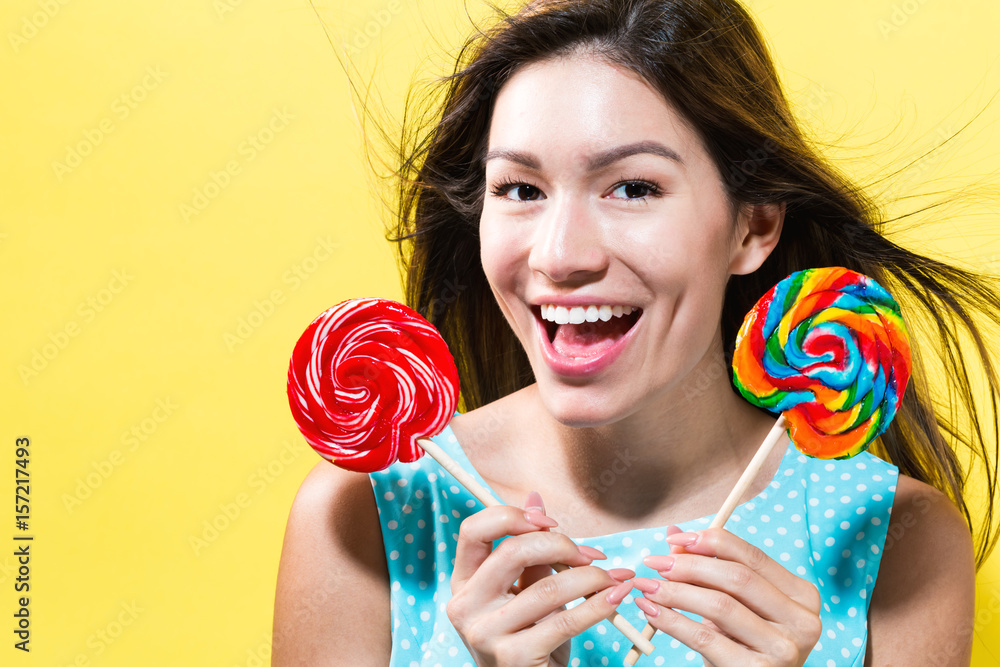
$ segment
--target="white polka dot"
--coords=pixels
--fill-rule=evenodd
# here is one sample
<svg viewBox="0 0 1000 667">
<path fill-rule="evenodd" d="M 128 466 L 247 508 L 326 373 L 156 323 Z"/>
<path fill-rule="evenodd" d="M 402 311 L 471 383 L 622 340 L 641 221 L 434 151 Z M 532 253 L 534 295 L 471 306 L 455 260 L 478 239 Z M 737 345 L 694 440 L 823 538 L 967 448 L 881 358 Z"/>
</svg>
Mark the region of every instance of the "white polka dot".
<svg viewBox="0 0 1000 667">
<path fill-rule="evenodd" d="M 795 539 L 797 540 L 794 540 L 794 545 L 798 548 L 803 548 L 804 544 L 803 540 L 799 539 Z"/>
<path fill-rule="evenodd" d="M 587 650 L 591 650 L 594 648 L 594 644 L 592 640 L 588 640 L 584 642 L 584 648 Z"/>
<path fill-rule="evenodd" d="M 452 510 L 452 516 L 456 518 L 460 518 L 461 516 L 460 512 L 457 510 Z"/>
<path fill-rule="evenodd" d="M 881 519 L 877 517 L 873 517 L 871 520 L 871 524 L 877 526 L 881 525 Z"/>
<path fill-rule="evenodd" d="M 630 537 L 626 537 L 622 539 L 622 545 L 625 547 L 630 547 L 632 544 L 632 538 Z"/>
<path fill-rule="evenodd" d="M 406 564 L 405 570 L 407 574 L 412 574 L 414 571 L 414 567 L 412 564 L 408 564 L 407 566 Z"/>
<path fill-rule="evenodd" d="M 857 614 L 857 609 L 853 606 L 848 609 L 848 616 L 852 618 L 856 616 Z M 854 645 L 859 646 L 860 646 L 860 641 L 861 640 L 857 640 L 859 643 Z"/>
<path fill-rule="evenodd" d="M 422 611 L 420 614 L 420 619 L 425 622 L 429 621 L 430 617 L 430 613 L 426 611 Z"/>
<path fill-rule="evenodd" d="M 856 514 L 861 515 L 865 514 L 867 509 L 863 506 L 859 506 L 856 510 Z"/>
<path fill-rule="evenodd" d="M 426 523 L 423 519 L 419 519 L 417 522 L 417 526 L 420 530 L 421 529 L 425 528 L 426 524 Z"/>
<path fill-rule="evenodd" d="M 850 523 L 846 521 L 842 521 L 840 525 L 841 530 L 846 530 L 850 529 L 851 525 Z"/>
<path fill-rule="evenodd" d="M 412 512 L 412 507 L 408 504 L 404 504 L 402 508 L 402 512 L 405 514 L 408 514 Z"/>
<path fill-rule="evenodd" d="M 845 495 L 841 497 L 840 501 L 845 504 L 852 502 L 850 497 Z"/>
<path fill-rule="evenodd" d="M 819 503 L 818 499 L 812 497 L 809 501 L 809 505 L 813 507 L 817 506 Z"/>
<path fill-rule="evenodd" d="M 414 492 L 414 496 L 419 499 L 423 499 L 424 495 L 423 491 L 418 489 Z"/>
<path fill-rule="evenodd" d="M 688 661 L 692 661 L 696 658 L 697 654 L 693 651 L 690 651 L 685 654 L 685 659 Z"/>
<path fill-rule="evenodd" d="M 791 498 L 796 498 L 799 492 L 795 490 L 791 490 L 787 495 L 788 498 L 793 499 Z"/>
<path fill-rule="evenodd" d="M 826 635 L 832 639 L 836 639 L 836 633 L 831 629 L 827 631 Z"/>
<path fill-rule="evenodd" d="M 827 463 L 824 468 L 827 471 L 832 471 L 835 469 L 835 465 L 832 463 Z"/>
<path fill-rule="evenodd" d="M 449 656 L 455 657 L 458 653 L 458 648 L 454 646 L 453 646 L 449 648 L 448 652 Z"/>
<path fill-rule="evenodd" d="M 391 530 L 395 530 L 398 526 L 398 522 L 394 520 L 390 520 L 387 525 L 387 527 Z"/>
<path fill-rule="evenodd" d="M 834 510 L 830 509 L 828 509 L 824 512 L 824 516 L 827 518 L 832 518 L 834 515 Z"/>
<path fill-rule="evenodd" d="M 778 504 L 777 503 L 774 507 L 774 511 L 778 512 L 782 512 L 784 509 L 782 505 Z"/>
<path fill-rule="evenodd" d="M 466 507 L 471 508 L 475 507 L 476 501 L 471 499 L 466 501 Z"/>
<path fill-rule="evenodd" d="M 860 638 L 853 638 L 852 640 L 852 644 L 856 647 L 860 648 L 863 642 Z"/>
<path fill-rule="evenodd" d="M 801 521 L 801 516 L 798 514 L 793 514 L 791 517 L 792 522 L 797 522 Z"/>
<path fill-rule="evenodd" d="M 405 639 L 402 639 L 400 643 L 402 648 L 406 649 L 410 649 L 410 644 L 409 640 L 404 638 Z"/>
<path fill-rule="evenodd" d="M 834 486 L 830 485 L 829 485 L 824 488 L 825 493 L 832 493 L 836 490 Z"/>
<path fill-rule="evenodd" d="M 828 537 L 825 541 L 825 545 L 828 546 L 833 546 L 836 540 L 832 537 Z"/>
<path fill-rule="evenodd" d="M 850 657 L 850 651 L 846 648 L 842 648 L 841 651 L 842 656 L 846 658 Z"/>
<path fill-rule="evenodd" d="M 764 545 L 768 547 L 770 547 L 774 545 L 774 541 L 770 538 L 768 538 L 764 540 Z"/>
<path fill-rule="evenodd" d="M 872 479 L 875 481 L 879 482 L 883 481 L 883 478 L 879 475 L 873 475 Z"/>
<path fill-rule="evenodd" d="M 751 534 L 756 534 L 758 529 L 754 526 L 750 526 L 747 528 L 747 532 Z"/>
<path fill-rule="evenodd" d="M 835 595 L 831 596 L 831 601 L 835 604 L 839 604 L 841 600 L 839 596 Z M 839 625 L 841 630 L 845 630 L 841 623 L 838 623 L 838 627 Z"/>
<path fill-rule="evenodd" d="M 607 630 L 604 624 L 599 624 L 601 625 L 596 626 L 596 630 L 598 633 L 603 635 L 607 633 Z"/>
<path fill-rule="evenodd" d="M 855 487 L 857 491 L 862 492 L 867 490 L 867 486 L 864 484 L 859 484 Z"/>
<path fill-rule="evenodd" d="M 776 532 L 780 535 L 786 535 L 788 531 L 787 530 L 784 526 L 779 526 Z"/>
<path fill-rule="evenodd" d="M 845 472 L 845 473 L 842 474 L 840 478 L 845 481 L 848 480 L 850 480 L 851 476 L 850 474 Z"/>
<path fill-rule="evenodd" d="M 402 488 L 406 486 L 408 482 L 405 478 L 397 480 L 397 485 Z"/>
<path fill-rule="evenodd" d="M 879 502 L 883 500 L 883 498 L 881 494 L 875 494 L 871 497 L 874 501 Z"/>
<path fill-rule="evenodd" d="M 835 567 L 832 567 L 828 568 L 827 573 L 831 576 L 836 574 L 837 572 L 837 568 Z"/>
<path fill-rule="evenodd" d="M 400 554 L 397 550 L 393 550 L 390 554 L 390 560 L 394 560 L 398 559 Z"/>
<path fill-rule="evenodd" d="M 404 536 L 404 541 L 407 543 L 412 544 L 414 540 L 414 539 L 412 534 L 408 534 Z"/>
<path fill-rule="evenodd" d="M 819 477 L 816 473 L 812 473 L 810 476 L 811 481 L 815 482 L 819 482 Z"/>
<path fill-rule="evenodd" d="M 856 465 L 857 469 L 863 470 L 866 469 L 866 465 L 864 463 L 860 462 L 859 461 Z"/>
<path fill-rule="evenodd" d="M 797 573 L 801 576 L 802 576 L 806 575 L 807 571 L 806 570 L 803 566 L 798 566 L 796 570 Z"/>
<path fill-rule="evenodd" d="M 385 500 L 390 501 L 394 500 L 395 496 L 393 492 L 389 491 L 384 493 L 384 496 L 383 496 Z"/>
<path fill-rule="evenodd" d="M 415 605 L 415 596 L 411 595 L 407 597 L 407 603 L 412 606 Z"/>
<path fill-rule="evenodd" d="M 782 553 L 779 557 L 781 561 L 788 561 L 790 558 L 790 554 L 786 553 Z"/>
<path fill-rule="evenodd" d="M 761 515 L 760 520 L 765 523 L 771 522 L 770 521 L 770 517 L 767 515 Z"/>
</svg>

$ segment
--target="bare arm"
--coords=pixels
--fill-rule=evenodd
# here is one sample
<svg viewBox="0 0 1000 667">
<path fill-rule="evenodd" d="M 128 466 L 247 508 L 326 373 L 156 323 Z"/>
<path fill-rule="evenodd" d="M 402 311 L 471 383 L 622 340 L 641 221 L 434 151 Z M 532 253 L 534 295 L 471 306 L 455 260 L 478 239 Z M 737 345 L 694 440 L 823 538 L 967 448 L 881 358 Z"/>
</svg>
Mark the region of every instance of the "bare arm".
<svg viewBox="0 0 1000 667">
<path fill-rule="evenodd" d="M 322 460 L 305 478 L 294 500 L 286 529 L 278 573 L 273 628 L 272 666 L 388 665 L 391 649 L 389 585 L 379 521 L 371 484 L 367 475 L 342 470 Z"/>
<path fill-rule="evenodd" d="M 975 566 L 971 535 L 962 515 L 945 495 L 923 483 L 901 475 L 898 482 L 886 544 L 869 611 L 869 640 L 865 664 L 871 667 L 905 665 L 968 666 L 970 662 L 974 620 Z"/>
</svg>

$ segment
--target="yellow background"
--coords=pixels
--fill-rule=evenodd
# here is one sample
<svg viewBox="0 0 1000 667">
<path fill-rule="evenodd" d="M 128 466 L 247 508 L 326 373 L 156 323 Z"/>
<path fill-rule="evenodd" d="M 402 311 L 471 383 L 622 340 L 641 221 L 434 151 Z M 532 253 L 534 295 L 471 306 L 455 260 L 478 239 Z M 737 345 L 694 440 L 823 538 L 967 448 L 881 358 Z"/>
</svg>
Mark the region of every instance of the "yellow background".
<svg viewBox="0 0 1000 667">
<path fill-rule="evenodd" d="M 361 143 L 347 82 L 333 51 L 345 45 L 391 116 L 400 116 L 405 87 L 416 70 L 441 74 L 469 24 L 458 0 L 336 0 L 316 4 L 330 35 L 306 0 L 147 0 L 142 2 L 6 0 L 0 9 L 0 138 L 0 311 L 4 319 L 0 362 L 0 469 L 5 470 L 0 563 L 0 663 L 40 665 L 267 665 L 275 575 L 287 511 L 300 480 L 318 459 L 303 443 L 289 414 L 284 390 L 288 356 L 298 335 L 317 314 L 345 298 L 372 295 L 400 299 L 399 278 Z M 901 166 L 973 118 L 1000 86 L 997 1 L 851 0 L 835 3 L 794 0 L 753 1 L 799 114 L 826 141 L 846 139 L 845 169 L 868 178 Z M 951 146 L 902 172 L 889 186 L 890 195 L 976 180 L 994 168 L 1000 147 L 1000 103 L 995 103 Z M 30 656 L 13 649 L 13 449 L 18 436 L 31 437 L 32 635 Z M 995 201 L 907 236 L 920 249 L 996 272 L 1000 269 L 1000 235 Z M 980 571 L 975 665 L 1000 665 L 1000 558 Z M 483 15 L 482 3 L 468 0 L 470 14 Z"/>
</svg>

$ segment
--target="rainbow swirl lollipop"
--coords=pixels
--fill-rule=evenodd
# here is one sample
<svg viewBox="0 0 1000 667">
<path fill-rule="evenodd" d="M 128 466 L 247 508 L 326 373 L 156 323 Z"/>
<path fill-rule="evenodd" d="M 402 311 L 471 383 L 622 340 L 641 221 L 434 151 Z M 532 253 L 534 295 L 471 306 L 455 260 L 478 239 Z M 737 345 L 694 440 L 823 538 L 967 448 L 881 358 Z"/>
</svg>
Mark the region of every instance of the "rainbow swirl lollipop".
<svg viewBox="0 0 1000 667">
<path fill-rule="evenodd" d="M 455 363 L 444 340 L 429 322 L 407 306 L 393 301 L 372 298 L 347 300 L 322 313 L 303 333 L 294 348 L 288 370 L 287 389 L 290 407 L 297 425 L 311 446 L 324 458 L 345 469 L 368 473 L 382 470 L 398 460 L 411 463 L 425 453 L 416 440 L 439 433 L 452 417 L 458 400 L 459 382 Z"/>
<path fill-rule="evenodd" d="M 789 425 L 789 436 L 801 452 L 820 459 L 848 458 L 857 454 L 887 429 L 899 407 L 910 375 L 911 361 L 907 332 L 899 307 L 890 294 L 871 278 L 840 266 L 797 271 L 779 282 L 760 299 L 746 317 L 738 333 L 733 363 L 735 385 L 742 395 L 753 404 L 784 415 Z"/>
</svg>

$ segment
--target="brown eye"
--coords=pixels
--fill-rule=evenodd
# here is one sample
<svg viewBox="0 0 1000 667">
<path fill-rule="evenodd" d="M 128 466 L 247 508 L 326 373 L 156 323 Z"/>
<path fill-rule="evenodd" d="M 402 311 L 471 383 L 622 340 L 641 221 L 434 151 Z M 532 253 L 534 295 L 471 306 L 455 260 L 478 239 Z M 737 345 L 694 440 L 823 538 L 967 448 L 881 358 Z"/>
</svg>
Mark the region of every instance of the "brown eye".
<svg viewBox="0 0 1000 667">
<path fill-rule="evenodd" d="M 538 199 L 540 194 L 540 190 L 534 186 L 523 182 L 504 182 L 497 185 L 492 188 L 492 194 L 497 197 L 507 199 L 510 192 L 514 191 L 514 196 L 511 200 L 521 202 L 532 201 Z"/>
</svg>

